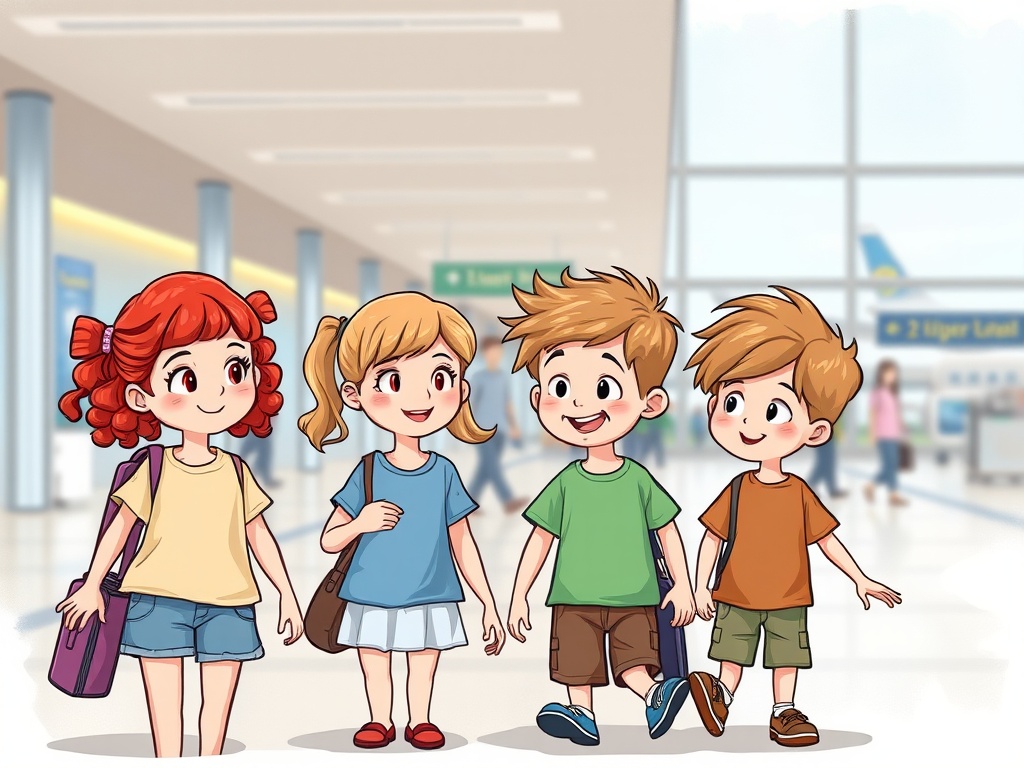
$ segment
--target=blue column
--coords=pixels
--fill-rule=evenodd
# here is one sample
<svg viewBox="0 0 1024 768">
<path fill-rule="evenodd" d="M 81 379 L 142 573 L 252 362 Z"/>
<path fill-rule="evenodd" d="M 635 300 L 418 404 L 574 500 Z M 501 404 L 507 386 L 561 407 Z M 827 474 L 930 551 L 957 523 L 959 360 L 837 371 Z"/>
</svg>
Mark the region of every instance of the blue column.
<svg viewBox="0 0 1024 768">
<path fill-rule="evenodd" d="M 297 232 L 298 266 L 297 272 L 298 284 L 298 347 L 301 356 L 313 338 L 323 313 L 322 299 L 323 289 L 322 266 L 322 237 L 320 231 L 304 229 Z M 321 463 L 321 455 L 303 438 L 300 442 L 299 466 L 302 470 L 311 472 L 319 470 Z M 312 410 L 316 404 L 314 396 L 307 386 L 301 386 L 300 391 L 300 413 L 306 413 Z"/>
<path fill-rule="evenodd" d="M 359 261 L 359 295 L 360 307 L 381 295 L 380 278 L 380 265 L 378 260 L 371 258 L 364 258 Z M 377 428 L 363 415 L 358 421 L 357 436 L 360 453 L 365 454 L 371 452 L 382 442 Z"/>
<path fill-rule="evenodd" d="M 228 184 L 218 181 L 203 181 L 198 184 L 199 207 L 199 234 L 198 238 L 199 258 L 199 271 L 209 274 L 227 282 L 231 283 L 231 191 Z"/>
<path fill-rule="evenodd" d="M 51 97 L 41 92 L 13 91 L 6 94 L 6 167 L 8 180 L 6 222 L 6 304 L 5 405 L 6 416 L 4 428 L 7 506 L 12 509 L 44 509 L 50 504 L 52 432 L 55 415 L 53 325 L 54 321 L 51 238 Z"/>
</svg>

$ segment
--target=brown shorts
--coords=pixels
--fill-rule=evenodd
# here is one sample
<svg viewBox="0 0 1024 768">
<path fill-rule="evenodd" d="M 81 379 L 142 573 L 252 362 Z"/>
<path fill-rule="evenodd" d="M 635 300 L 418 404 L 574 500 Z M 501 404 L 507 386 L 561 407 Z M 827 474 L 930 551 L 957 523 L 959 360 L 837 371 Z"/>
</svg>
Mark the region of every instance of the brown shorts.
<svg viewBox="0 0 1024 768">
<path fill-rule="evenodd" d="M 607 633 L 613 678 L 617 686 L 626 687 L 621 678 L 623 672 L 638 666 L 645 666 L 653 677 L 660 669 L 656 612 L 654 607 L 618 607 L 555 605 L 553 610 L 550 660 L 550 676 L 553 681 L 570 686 L 606 686 L 608 682 L 605 654 L 605 634 Z"/>
</svg>

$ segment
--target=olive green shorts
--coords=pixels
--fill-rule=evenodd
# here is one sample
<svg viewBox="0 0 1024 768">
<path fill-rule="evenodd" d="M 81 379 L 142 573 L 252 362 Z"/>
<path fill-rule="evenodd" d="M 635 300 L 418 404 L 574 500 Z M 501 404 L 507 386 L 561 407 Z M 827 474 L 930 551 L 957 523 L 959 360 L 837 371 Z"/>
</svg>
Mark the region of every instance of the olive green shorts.
<svg viewBox="0 0 1024 768">
<path fill-rule="evenodd" d="M 709 655 L 711 659 L 733 663 L 743 666 L 753 666 L 763 625 L 765 636 L 763 662 L 764 668 L 780 668 L 784 667 L 807 668 L 812 667 L 806 620 L 808 610 L 804 607 L 765 611 L 754 611 L 718 602 L 716 606 L 716 615 Z"/>
</svg>

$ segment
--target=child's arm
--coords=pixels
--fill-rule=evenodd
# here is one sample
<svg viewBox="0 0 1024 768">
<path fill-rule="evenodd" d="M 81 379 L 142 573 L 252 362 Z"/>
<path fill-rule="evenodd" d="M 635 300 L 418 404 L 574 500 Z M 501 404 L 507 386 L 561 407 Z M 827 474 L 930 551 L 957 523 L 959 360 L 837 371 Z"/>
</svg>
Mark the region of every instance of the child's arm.
<svg viewBox="0 0 1024 768">
<path fill-rule="evenodd" d="M 861 570 L 841 541 L 833 534 L 829 534 L 816 542 L 821 550 L 830 561 L 855 583 L 858 595 L 866 610 L 870 608 L 868 597 L 872 597 L 885 603 L 891 608 L 902 602 L 899 593 L 884 585 L 868 578 Z"/>
<path fill-rule="evenodd" d="M 479 550 L 471 531 L 468 518 L 464 517 L 448 527 L 453 554 L 460 571 L 469 586 L 484 607 L 483 626 L 484 631 L 483 638 L 487 655 L 499 655 L 505 641 L 505 633 L 500 621 L 493 595 L 489 586 Z"/>
<path fill-rule="evenodd" d="M 689 577 L 688 568 L 684 547 L 677 527 L 674 521 L 657 530 L 657 533 L 669 572 L 674 582 L 673 588 L 666 594 L 661 607 L 665 608 L 671 603 L 674 607 L 675 614 L 672 622 L 672 626 L 684 626 L 692 622 L 696 611 L 694 596 Z"/>
<path fill-rule="evenodd" d="M 535 525 L 533 530 L 528 538 L 521 557 L 514 586 L 507 626 L 512 636 L 520 642 L 526 642 L 525 631 L 531 629 L 527 596 L 546 560 L 555 537 L 555 535 Z"/>
<path fill-rule="evenodd" d="M 70 630 L 82 630 L 92 614 L 98 613 L 100 622 L 105 622 L 105 605 L 100 592 L 100 587 L 115 560 L 123 549 L 137 517 L 126 505 L 122 504 L 110 526 L 100 539 L 84 584 L 77 590 L 56 606 L 56 612 L 64 612 L 64 626 Z"/>
<path fill-rule="evenodd" d="M 343 507 L 336 505 L 332 514 L 325 525 L 321 538 L 321 547 L 327 553 L 339 553 L 357 537 L 362 534 L 393 529 L 404 512 L 398 506 L 386 501 L 376 501 L 363 507 L 358 516 L 354 518 L 346 512 Z"/>
<path fill-rule="evenodd" d="M 303 618 L 278 545 L 262 514 L 259 514 L 245 526 L 248 544 L 261 568 L 280 594 L 278 634 L 283 634 L 290 629 L 289 636 L 283 641 L 286 646 L 297 641 L 303 635 Z"/>
<path fill-rule="evenodd" d="M 709 620 L 715 613 L 714 603 L 709 586 L 712 573 L 718 554 L 721 542 L 720 538 L 709 529 L 705 533 L 699 548 L 696 572 L 696 579 L 695 598 L 697 609 L 697 613 L 703 620 Z"/>
</svg>

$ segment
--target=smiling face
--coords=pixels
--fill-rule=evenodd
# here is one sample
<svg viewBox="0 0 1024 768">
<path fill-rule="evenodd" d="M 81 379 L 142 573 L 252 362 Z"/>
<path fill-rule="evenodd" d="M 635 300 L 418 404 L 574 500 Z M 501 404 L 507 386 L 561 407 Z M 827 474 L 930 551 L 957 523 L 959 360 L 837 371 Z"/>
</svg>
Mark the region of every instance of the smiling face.
<svg viewBox="0 0 1024 768">
<path fill-rule="evenodd" d="M 392 433 L 410 437 L 423 437 L 444 429 L 452 422 L 469 393 L 469 386 L 462 376 L 462 366 L 456 354 L 441 338 L 430 348 L 421 354 L 381 362 L 369 369 L 361 383 L 343 382 L 341 389 L 342 399 L 348 407 L 364 411 L 369 419 L 379 427 Z"/>
<path fill-rule="evenodd" d="M 731 454 L 744 460 L 762 462 L 785 458 L 806 445 L 821 445 L 831 437 L 832 425 L 826 420 L 810 421 L 806 404 L 801 402 L 793 388 L 793 373 L 796 365 L 792 363 L 781 369 L 763 376 L 741 380 L 724 382 L 717 396 L 711 398 L 708 405 L 710 433 L 715 441 Z"/>
<path fill-rule="evenodd" d="M 130 384 L 125 391 L 128 406 L 137 412 L 151 412 L 165 426 L 187 432 L 211 435 L 225 431 L 243 419 L 255 404 L 258 373 L 252 366 L 251 345 L 241 340 L 233 331 L 219 339 L 197 342 L 185 347 L 164 349 L 158 356 L 148 382 L 149 393 L 137 385 Z"/>
<path fill-rule="evenodd" d="M 584 342 L 570 342 L 542 352 L 539 368 L 539 383 L 531 390 L 531 401 L 545 430 L 561 442 L 580 447 L 602 446 L 615 442 L 630 432 L 641 418 L 655 418 L 668 408 L 668 396 L 661 388 L 655 387 L 643 398 L 640 394 L 635 370 L 626 366 L 624 350 L 624 337 L 620 337 L 600 345 L 586 346 Z"/>
</svg>

